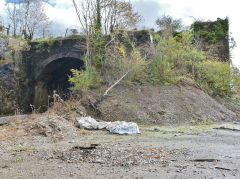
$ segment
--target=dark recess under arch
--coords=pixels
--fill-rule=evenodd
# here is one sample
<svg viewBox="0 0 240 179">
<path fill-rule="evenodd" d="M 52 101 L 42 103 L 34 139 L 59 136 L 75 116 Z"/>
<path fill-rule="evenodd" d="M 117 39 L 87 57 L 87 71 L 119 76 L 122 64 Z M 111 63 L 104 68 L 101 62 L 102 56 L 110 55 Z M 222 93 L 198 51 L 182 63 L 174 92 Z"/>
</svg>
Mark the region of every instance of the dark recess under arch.
<svg viewBox="0 0 240 179">
<path fill-rule="evenodd" d="M 36 103 L 38 107 L 46 106 L 47 102 L 48 95 L 52 96 L 53 95 L 53 91 L 56 90 L 57 94 L 59 94 L 63 100 L 68 99 L 69 89 L 71 85 L 68 80 L 70 75 L 72 75 L 70 70 L 73 69 L 84 69 L 84 62 L 81 60 L 76 58 L 68 57 L 63 57 L 65 58 L 60 58 L 53 61 L 48 64 L 41 73 L 41 74 L 36 81 L 37 81 L 38 85 L 37 89 L 35 91 L 35 103 Z"/>
</svg>

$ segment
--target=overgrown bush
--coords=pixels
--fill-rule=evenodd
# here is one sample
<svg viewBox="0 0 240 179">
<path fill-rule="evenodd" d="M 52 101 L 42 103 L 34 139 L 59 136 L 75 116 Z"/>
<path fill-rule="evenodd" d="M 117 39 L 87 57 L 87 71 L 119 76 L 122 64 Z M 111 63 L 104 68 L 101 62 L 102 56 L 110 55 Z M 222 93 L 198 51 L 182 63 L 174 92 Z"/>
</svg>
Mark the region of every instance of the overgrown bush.
<svg viewBox="0 0 240 179">
<path fill-rule="evenodd" d="M 227 37 L 228 36 L 229 26 L 228 19 L 222 19 L 218 18 L 217 21 L 214 22 L 214 24 L 211 22 L 204 22 L 196 21 L 192 26 L 192 27 L 195 32 L 199 33 L 200 37 L 211 43 L 215 43 Z"/>
<path fill-rule="evenodd" d="M 232 94 L 232 91 L 230 87 L 231 81 L 231 75 L 230 71 L 231 71 L 229 62 L 224 62 L 207 60 L 203 62 L 198 64 L 199 74 L 198 75 L 197 81 L 203 88 L 207 90 L 208 89 L 212 90 L 213 94 L 213 95 L 217 95 L 224 96 L 228 95 L 228 96 Z"/>
<path fill-rule="evenodd" d="M 97 61 L 102 63 L 101 64 L 94 62 L 92 57 L 90 63 L 88 58 L 86 58 L 86 71 L 72 70 L 73 76 L 70 81 L 74 86 L 74 90 L 80 93 L 91 88 L 99 87 L 103 82 L 108 85 L 112 84 L 125 74 L 127 73 L 127 82 L 135 84 L 149 83 L 156 84 L 176 84 L 181 80 L 186 78 L 202 87 L 202 89 L 213 95 L 230 96 L 234 93 L 239 93 L 240 85 L 240 78 L 236 70 L 231 67 L 229 62 L 223 62 L 211 59 L 207 59 L 204 53 L 194 43 L 193 32 L 186 30 L 174 37 L 170 37 L 167 39 L 157 34 L 154 35 L 154 53 L 150 59 L 145 59 L 132 41 L 128 41 L 127 46 L 117 40 L 112 42 L 110 46 L 107 49 L 106 47 L 102 57 L 100 53 L 96 53 L 98 48 L 94 49 Z M 103 46 L 103 44 L 99 42 L 97 46 Z M 231 84 L 236 87 L 231 88 Z"/>
<path fill-rule="evenodd" d="M 114 37 L 110 42 L 108 47 L 106 47 L 105 38 L 102 38 L 100 35 L 96 37 L 97 41 L 91 44 L 91 54 L 85 56 L 84 60 L 86 69 L 81 71 L 72 69 L 72 74 L 73 76 L 69 78 L 69 82 L 73 84 L 73 90 L 78 94 L 82 95 L 83 92 L 89 89 L 98 87 L 104 83 L 107 85 L 113 85 L 117 81 L 123 76 L 125 76 L 127 82 L 140 82 L 143 78 L 145 74 L 143 71 L 145 70 L 144 65 L 145 67 L 146 62 L 144 58 L 142 58 L 140 51 L 136 48 L 134 43 L 130 39 L 127 34 L 125 37 L 124 42 L 127 41 L 129 42 L 130 48 L 116 38 Z"/>
<path fill-rule="evenodd" d="M 174 37 L 169 37 L 169 39 L 164 38 L 159 35 L 155 35 L 155 40 L 156 46 L 155 55 L 149 66 L 149 72 L 150 78 L 153 82 L 172 83 L 177 82 L 180 76 L 184 76 L 188 75 L 195 76 L 195 72 L 196 64 L 206 59 L 203 53 L 194 46 L 193 41 L 193 34 L 189 31 L 184 31 L 178 35 L 180 36 Z"/>
<path fill-rule="evenodd" d="M 87 67 L 86 70 L 80 70 L 72 69 L 71 71 L 73 75 L 73 76 L 69 78 L 69 82 L 75 85 L 74 86 L 73 88 L 75 92 L 76 91 L 78 95 L 82 95 L 83 93 L 84 92 L 88 90 L 88 89 L 95 88 L 99 87 L 103 82 L 103 79 L 99 72 L 97 71 L 95 67 Z"/>
<path fill-rule="evenodd" d="M 237 69 L 231 66 L 230 62 L 223 62 L 211 59 L 207 59 L 203 52 L 197 48 L 194 43 L 193 34 L 189 31 L 184 31 L 176 37 L 169 37 L 169 39 L 166 39 L 158 35 L 155 35 L 155 44 L 156 48 L 154 57 L 150 62 L 147 69 L 148 77 L 148 81 L 153 82 L 154 84 L 158 83 L 167 84 L 172 84 L 177 82 L 184 77 L 190 78 L 196 83 L 201 86 L 203 90 L 210 92 L 214 95 L 226 96 L 230 96 L 234 93 L 235 94 L 240 94 L 240 77 L 239 73 Z"/>
</svg>

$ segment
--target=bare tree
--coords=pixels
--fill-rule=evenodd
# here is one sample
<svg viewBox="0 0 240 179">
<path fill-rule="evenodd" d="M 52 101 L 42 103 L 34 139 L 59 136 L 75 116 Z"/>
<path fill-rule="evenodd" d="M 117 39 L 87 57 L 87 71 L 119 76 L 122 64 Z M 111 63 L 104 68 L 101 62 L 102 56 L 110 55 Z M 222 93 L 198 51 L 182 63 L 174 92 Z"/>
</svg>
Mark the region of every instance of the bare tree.
<svg viewBox="0 0 240 179">
<path fill-rule="evenodd" d="M 93 33 L 94 31 L 94 23 L 99 20 L 99 8 L 101 11 L 101 21 L 102 29 L 105 34 L 109 34 L 111 32 L 116 29 L 122 29 L 135 28 L 137 24 L 141 21 L 141 16 L 137 13 L 133 11 L 133 9 L 132 5 L 130 1 L 120 0 L 84 0 L 76 1 L 78 0 L 73 0 L 73 3 L 80 22 L 80 24 L 82 28 L 85 33 Z"/>
<path fill-rule="evenodd" d="M 90 44 L 91 44 L 90 39 L 91 34 L 92 36 L 94 25 L 94 19 L 96 12 L 95 0 L 82 0 L 77 4 L 76 0 L 72 0 L 73 2 L 74 7 L 79 20 L 79 22 L 84 33 L 86 37 L 86 46 L 87 50 L 86 54 L 88 62 L 87 60 L 86 65 L 89 66 L 90 66 L 91 62 L 90 53 L 91 53 Z"/>
<path fill-rule="evenodd" d="M 22 0 L 21 3 L 14 2 L 8 5 L 7 11 L 8 21 L 12 29 L 12 35 L 14 36 L 21 35 L 26 39 L 32 40 L 36 35 L 45 35 L 46 31 L 46 29 L 49 25 L 49 21 L 47 16 L 45 12 L 45 8 L 44 3 L 48 0 Z"/>
<path fill-rule="evenodd" d="M 45 12 L 45 7 L 43 1 L 39 0 L 25 0 L 25 3 L 23 3 L 21 9 L 23 18 L 22 21 L 22 31 L 25 38 L 31 40 L 33 39 L 35 34 L 38 33 L 39 33 L 38 30 L 47 27 L 49 23 L 48 20 L 48 18 Z"/>
<path fill-rule="evenodd" d="M 73 0 L 73 4 L 79 20 L 81 27 L 83 31 L 87 36 L 91 34 L 93 31 L 94 24 L 94 20 L 96 13 L 96 5 L 95 0 L 83 0 L 79 1 Z"/>
<path fill-rule="evenodd" d="M 20 25 L 20 6 L 15 0 L 10 6 L 8 3 L 7 10 L 8 21 L 10 26 L 12 30 L 13 35 L 15 38 L 18 34 L 19 36 L 18 32 Z"/>
<path fill-rule="evenodd" d="M 156 20 L 156 23 L 158 26 L 160 30 L 161 31 L 163 36 L 167 38 L 170 36 L 172 36 L 174 32 L 175 32 L 182 29 L 183 26 L 182 23 L 181 19 L 174 19 L 170 16 L 166 15 L 164 15 L 160 17 Z"/>
<path fill-rule="evenodd" d="M 114 31 L 116 29 L 124 29 L 135 28 L 138 22 L 139 23 L 141 21 L 141 17 L 138 13 L 133 11 L 133 9 L 132 5 L 130 1 L 120 0 L 101 0 L 102 14 L 102 21 L 105 34 L 107 34 Z"/>
</svg>

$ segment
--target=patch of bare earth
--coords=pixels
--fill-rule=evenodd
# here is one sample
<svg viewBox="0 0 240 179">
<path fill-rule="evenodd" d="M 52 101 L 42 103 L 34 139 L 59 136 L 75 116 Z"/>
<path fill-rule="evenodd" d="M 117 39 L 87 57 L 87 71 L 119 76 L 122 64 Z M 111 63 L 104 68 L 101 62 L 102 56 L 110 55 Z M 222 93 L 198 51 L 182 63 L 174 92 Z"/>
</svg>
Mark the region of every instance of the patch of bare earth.
<svg viewBox="0 0 240 179">
<path fill-rule="evenodd" d="M 226 121 L 238 121 L 239 119 L 237 113 L 233 112 L 230 108 L 226 107 L 204 92 L 200 89 L 193 85 L 172 85 L 170 86 L 129 86 L 131 87 L 121 86 L 117 87 L 111 95 L 104 101 L 100 104 L 99 108 L 102 113 L 101 117 L 103 120 L 114 121 L 118 120 L 133 121 L 150 124 L 172 124 L 176 125 L 183 124 L 189 124 L 192 120 L 201 122 L 204 119 L 210 120 L 214 122 Z M 239 105 L 237 109 L 240 109 Z"/>
</svg>

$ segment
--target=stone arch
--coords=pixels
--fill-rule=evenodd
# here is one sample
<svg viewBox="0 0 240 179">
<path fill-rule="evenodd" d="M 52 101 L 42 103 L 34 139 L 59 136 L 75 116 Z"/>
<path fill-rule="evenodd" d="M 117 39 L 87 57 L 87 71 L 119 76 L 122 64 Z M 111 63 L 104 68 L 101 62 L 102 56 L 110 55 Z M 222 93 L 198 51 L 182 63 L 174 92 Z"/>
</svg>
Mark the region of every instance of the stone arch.
<svg viewBox="0 0 240 179">
<path fill-rule="evenodd" d="M 39 65 L 39 69 L 37 71 L 35 78 L 36 83 L 34 91 L 34 105 L 39 108 L 40 106 L 43 111 L 47 106 L 48 100 L 48 96 L 52 96 L 53 92 L 53 90 L 56 90 L 59 95 L 64 99 L 67 99 L 70 86 L 70 83 L 68 82 L 68 78 L 71 74 L 70 69 L 84 69 L 84 63 L 81 56 L 77 54 L 58 54 L 50 57 L 45 60 Z"/>
</svg>

